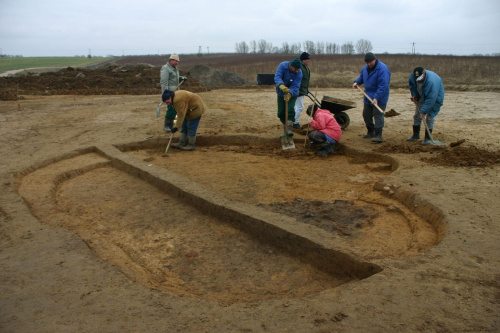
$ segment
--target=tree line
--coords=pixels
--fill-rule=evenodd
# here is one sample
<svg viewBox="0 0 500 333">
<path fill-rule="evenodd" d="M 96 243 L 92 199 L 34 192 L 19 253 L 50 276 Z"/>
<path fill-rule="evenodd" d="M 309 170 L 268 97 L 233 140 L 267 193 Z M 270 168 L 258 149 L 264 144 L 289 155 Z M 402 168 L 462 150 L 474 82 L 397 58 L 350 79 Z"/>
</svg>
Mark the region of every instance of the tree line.
<svg viewBox="0 0 500 333">
<path fill-rule="evenodd" d="M 235 49 L 236 53 L 244 54 L 251 53 L 256 53 L 297 54 L 304 50 L 311 54 L 356 54 L 354 53 L 363 54 L 372 51 L 373 47 L 370 41 L 363 39 L 358 40 L 355 45 L 351 41 L 340 44 L 329 42 L 315 42 L 308 40 L 302 43 L 300 42 L 293 43 L 283 42 L 281 47 L 275 46 L 271 43 L 263 39 L 257 41 L 253 40 L 248 43 L 244 41 L 235 44 Z"/>
</svg>

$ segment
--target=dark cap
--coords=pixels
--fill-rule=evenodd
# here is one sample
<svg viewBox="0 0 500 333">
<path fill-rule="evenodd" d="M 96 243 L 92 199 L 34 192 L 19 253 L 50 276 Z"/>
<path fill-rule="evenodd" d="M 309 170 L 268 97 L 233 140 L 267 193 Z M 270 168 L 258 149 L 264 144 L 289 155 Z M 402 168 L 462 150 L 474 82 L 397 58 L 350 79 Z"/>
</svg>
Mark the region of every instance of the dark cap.
<svg viewBox="0 0 500 333">
<path fill-rule="evenodd" d="M 315 112 L 317 111 L 319 107 L 317 106 L 319 105 L 315 104 L 313 105 L 309 105 L 306 110 L 307 115 L 310 115 L 308 116 L 314 117 Z"/>
<path fill-rule="evenodd" d="M 303 52 L 300 57 L 300 60 L 306 60 L 310 59 L 310 54 L 306 52 Z"/>
<path fill-rule="evenodd" d="M 413 74 L 414 72 L 414 77 L 417 81 L 421 81 L 424 78 L 423 75 L 425 72 L 424 68 L 422 67 L 418 67 L 414 69 Z"/>
<path fill-rule="evenodd" d="M 376 59 L 375 55 L 371 52 L 367 52 L 369 53 L 366 53 L 365 58 L 365 62 L 370 62 Z"/>
<path fill-rule="evenodd" d="M 294 59 L 294 60 L 290 62 L 290 64 L 292 67 L 300 69 L 301 67 L 301 61 L 298 58 Z"/>
<path fill-rule="evenodd" d="M 165 89 L 162 94 L 162 101 L 164 102 L 170 98 L 172 94 L 170 90 Z"/>
</svg>

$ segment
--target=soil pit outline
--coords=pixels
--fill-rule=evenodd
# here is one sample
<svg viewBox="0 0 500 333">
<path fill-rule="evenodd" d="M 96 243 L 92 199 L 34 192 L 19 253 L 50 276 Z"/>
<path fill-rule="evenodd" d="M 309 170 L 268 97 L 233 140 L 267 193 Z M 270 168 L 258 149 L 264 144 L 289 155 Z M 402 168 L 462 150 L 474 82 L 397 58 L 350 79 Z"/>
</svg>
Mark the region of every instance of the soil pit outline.
<svg viewBox="0 0 500 333">
<path fill-rule="evenodd" d="M 310 263 L 315 267 L 336 277 L 344 282 L 354 279 L 362 279 L 381 271 L 381 267 L 359 256 L 348 252 L 344 245 L 335 244 L 331 234 L 314 226 L 298 222 L 294 219 L 286 216 L 242 203 L 232 201 L 197 184 L 183 176 L 169 170 L 152 165 L 126 154 L 125 150 L 140 147 L 162 147 L 166 142 L 160 140 L 156 142 L 144 142 L 131 144 L 127 147 L 104 146 L 94 147 L 76 152 L 72 156 L 60 157 L 61 162 L 67 158 L 80 158 L 84 155 L 96 153 L 104 158 L 86 167 L 73 169 L 69 172 L 57 176 L 60 184 L 52 185 L 51 193 L 57 192 L 56 188 L 66 180 L 88 173 L 96 169 L 104 169 L 111 166 L 136 178 L 147 182 L 170 196 L 179 200 L 184 204 L 188 203 L 201 211 L 235 226 L 263 244 L 271 244 L 277 248 L 285 250 L 291 256 L 298 258 L 304 263 Z M 215 292 L 185 290 L 181 293 L 189 296 L 213 299 L 223 302 L 253 301 L 259 298 L 285 297 L 282 293 L 278 292 L 274 295 L 232 298 L 227 295 L 221 298 L 217 296 Z M 165 281 L 165 277 L 155 273 L 153 268 L 144 274 L 149 276 L 150 281 L 145 283 L 158 288 L 158 283 L 155 278 Z M 198 257 L 197 252 L 187 249 L 184 253 L 184 259 L 190 262 L 196 261 Z M 24 177 L 33 172 L 51 164 L 57 161 L 49 161 L 22 173 Z M 133 278 L 134 273 L 132 270 L 124 273 Z M 171 292 L 179 292 L 174 288 L 162 289 Z M 332 288 L 334 284 L 328 284 L 324 288 Z M 266 249 L 267 253 L 280 251 Z M 28 205 L 32 207 L 31 202 L 27 200 Z M 436 220 L 443 219 L 437 215 Z M 138 270 L 145 270 L 139 266 Z M 180 280 L 179 284 L 185 283 Z M 22 179 L 18 182 L 22 184 Z"/>
</svg>

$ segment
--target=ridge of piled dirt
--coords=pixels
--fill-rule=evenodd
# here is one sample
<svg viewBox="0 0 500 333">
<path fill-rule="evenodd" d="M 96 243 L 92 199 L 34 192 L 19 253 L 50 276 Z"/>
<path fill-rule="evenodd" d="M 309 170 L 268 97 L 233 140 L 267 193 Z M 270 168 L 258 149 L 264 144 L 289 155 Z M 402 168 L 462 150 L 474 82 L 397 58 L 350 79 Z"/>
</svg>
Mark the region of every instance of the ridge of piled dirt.
<svg viewBox="0 0 500 333">
<path fill-rule="evenodd" d="M 161 90 L 160 79 L 160 68 L 144 64 L 121 66 L 112 65 L 97 69 L 89 69 L 68 67 L 55 72 L 29 73 L 25 75 L 6 77 L 0 77 L 0 100 L 17 100 L 23 95 L 145 95 L 160 94 Z M 181 75 L 189 78 L 183 85 L 183 89 L 193 92 L 201 92 L 211 90 L 206 86 L 200 84 L 199 80 L 180 70 Z"/>
<path fill-rule="evenodd" d="M 247 83 L 242 77 L 234 73 L 220 70 L 217 70 L 205 65 L 200 64 L 193 67 L 187 72 L 191 77 L 195 78 L 203 85 L 210 87 L 221 87 L 229 85 L 241 85 Z"/>
</svg>

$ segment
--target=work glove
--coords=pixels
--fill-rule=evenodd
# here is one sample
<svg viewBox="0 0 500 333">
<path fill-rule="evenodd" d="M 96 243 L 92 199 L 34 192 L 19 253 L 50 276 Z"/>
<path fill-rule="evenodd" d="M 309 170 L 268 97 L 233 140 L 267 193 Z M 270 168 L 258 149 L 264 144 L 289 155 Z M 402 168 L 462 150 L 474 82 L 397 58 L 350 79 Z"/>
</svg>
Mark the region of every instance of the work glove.
<svg viewBox="0 0 500 333">
<path fill-rule="evenodd" d="M 283 84 L 279 85 L 279 87 L 282 91 L 284 94 L 288 93 L 290 89 Z"/>
<path fill-rule="evenodd" d="M 284 94 L 284 100 L 288 102 L 291 98 L 291 94 L 288 92 Z"/>
<path fill-rule="evenodd" d="M 183 81 L 187 81 L 189 79 L 186 77 L 182 76 L 179 78 Z"/>
<path fill-rule="evenodd" d="M 411 99 L 411 101 L 415 103 L 418 102 L 419 98 L 418 96 L 412 96 Z"/>
<path fill-rule="evenodd" d="M 378 105 L 378 102 L 376 98 L 375 98 L 371 101 L 373 101 L 372 105 Z"/>
<path fill-rule="evenodd" d="M 358 88 L 358 86 L 357 82 L 354 82 L 353 84 L 353 88 L 356 89 Z"/>
<path fill-rule="evenodd" d="M 178 131 L 178 128 L 177 127 L 173 127 L 171 130 L 172 135 L 173 134 Z"/>
</svg>

